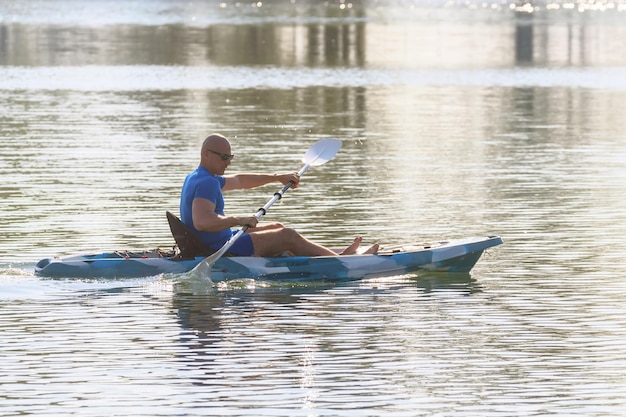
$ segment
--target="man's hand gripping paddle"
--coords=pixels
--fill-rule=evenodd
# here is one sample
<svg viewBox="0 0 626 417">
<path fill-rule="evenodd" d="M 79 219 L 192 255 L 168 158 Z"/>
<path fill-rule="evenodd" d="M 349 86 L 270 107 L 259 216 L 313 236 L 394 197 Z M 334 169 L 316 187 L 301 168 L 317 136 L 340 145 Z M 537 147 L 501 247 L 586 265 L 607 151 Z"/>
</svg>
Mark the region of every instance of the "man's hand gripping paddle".
<svg viewBox="0 0 626 417">
<path fill-rule="evenodd" d="M 327 138 L 319 141 L 312 145 L 305 154 L 302 159 L 304 165 L 298 173 L 301 177 L 310 167 L 322 165 L 331 160 L 341 148 L 342 144 L 340 140 L 332 138 Z M 217 251 L 200 262 L 189 274 L 194 277 L 210 277 L 211 268 L 246 231 L 248 226 L 244 226 L 235 234 Z M 255 215 L 257 219 L 266 214 L 267 210 L 277 201 L 281 199 L 284 193 L 294 184 L 291 180 L 267 202 L 263 207 L 259 209 Z"/>
</svg>

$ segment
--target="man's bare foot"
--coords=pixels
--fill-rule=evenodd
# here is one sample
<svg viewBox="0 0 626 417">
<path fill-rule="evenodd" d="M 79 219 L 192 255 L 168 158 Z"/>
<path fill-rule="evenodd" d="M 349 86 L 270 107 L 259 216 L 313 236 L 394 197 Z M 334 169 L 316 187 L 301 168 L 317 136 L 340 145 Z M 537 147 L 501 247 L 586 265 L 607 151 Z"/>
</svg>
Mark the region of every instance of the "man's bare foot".
<svg viewBox="0 0 626 417">
<path fill-rule="evenodd" d="M 346 248 L 342 251 L 341 250 L 340 255 L 351 255 L 356 254 L 362 240 L 362 236 L 358 236 L 354 239 L 353 243 Z"/>
<path fill-rule="evenodd" d="M 373 245 L 364 252 L 362 253 L 365 254 L 377 254 L 379 249 L 379 245 L 380 244 L 376 243 Z"/>
</svg>

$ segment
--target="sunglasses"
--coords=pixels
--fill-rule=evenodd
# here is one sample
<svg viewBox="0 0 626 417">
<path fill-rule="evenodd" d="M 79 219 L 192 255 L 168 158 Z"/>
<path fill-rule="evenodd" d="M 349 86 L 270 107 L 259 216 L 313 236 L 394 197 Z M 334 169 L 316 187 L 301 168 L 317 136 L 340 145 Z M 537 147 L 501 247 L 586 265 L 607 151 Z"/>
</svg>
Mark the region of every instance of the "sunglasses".
<svg viewBox="0 0 626 417">
<path fill-rule="evenodd" d="M 219 156 L 223 161 L 227 161 L 233 159 L 234 157 L 234 155 L 232 154 L 222 153 L 208 149 L 206 149 L 210 152 L 214 154 Z"/>
</svg>

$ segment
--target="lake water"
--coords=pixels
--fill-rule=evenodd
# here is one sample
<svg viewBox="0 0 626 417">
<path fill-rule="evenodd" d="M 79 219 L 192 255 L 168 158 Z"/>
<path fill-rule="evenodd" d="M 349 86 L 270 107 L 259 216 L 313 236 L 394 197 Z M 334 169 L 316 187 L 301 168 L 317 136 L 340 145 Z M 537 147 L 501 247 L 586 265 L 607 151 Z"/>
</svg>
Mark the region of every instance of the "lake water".
<svg viewBox="0 0 626 417">
<path fill-rule="evenodd" d="M 160 416 L 186 415 L 317 416 L 622 416 L 626 407 L 626 117 L 626 2 L 535 2 L 535 6 L 497 2 L 339 1 L 187 2 L 167 1 L 0 1 L 0 383 L 1 415 Z M 37 260 L 55 255 L 173 246 L 164 210 L 176 211 L 183 177 L 197 166 L 201 141 L 212 131 L 230 136 L 236 156 L 229 171 L 296 171 L 307 148 L 322 137 L 340 137 L 344 147 L 330 163 L 307 172 L 300 186 L 272 207 L 265 219 L 292 225 L 314 240 L 330 246 L 343 246 L 360 234 L 366 242 L 401 243 L 498 234 L 506 243 L 485 253 L 470 275 L 420 273 L 345 283 L 283 284 L 240 281 L 217 285 L 170 275 L 131 280 L 49 280 L 32 275 Z M 231 193 L 226 204 L 230 213 L 253 214 L 278 188 L 273 184 L 253 191 Z"/>
</svg>

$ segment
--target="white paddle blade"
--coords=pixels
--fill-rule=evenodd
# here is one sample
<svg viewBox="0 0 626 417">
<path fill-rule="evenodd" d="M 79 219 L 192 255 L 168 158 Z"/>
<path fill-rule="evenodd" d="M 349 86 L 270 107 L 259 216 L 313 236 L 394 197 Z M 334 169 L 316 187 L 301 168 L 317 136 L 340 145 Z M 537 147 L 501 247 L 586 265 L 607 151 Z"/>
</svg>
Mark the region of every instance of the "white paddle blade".
<svg viewBox="0 0 626 417">
<path fill-rule="evenodd" d="M 319 141 L 312 145 L 303 157 L 302 161 L 305 165 L 312 166 L 318 166 L 327 162 L 333 158 L 341 148 L 342 144 L 341 140 L 333 138 L 327 138 Z"/>
</svg>

